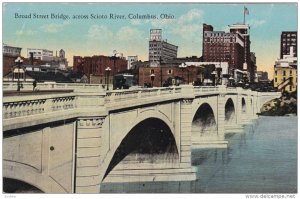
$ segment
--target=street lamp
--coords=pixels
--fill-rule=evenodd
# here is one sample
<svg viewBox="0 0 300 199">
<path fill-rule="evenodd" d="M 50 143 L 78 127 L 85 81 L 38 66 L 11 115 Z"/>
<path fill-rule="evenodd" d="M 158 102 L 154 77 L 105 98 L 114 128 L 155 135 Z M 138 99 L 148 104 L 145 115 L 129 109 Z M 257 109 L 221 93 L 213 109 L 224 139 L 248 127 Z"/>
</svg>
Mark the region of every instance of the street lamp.
<svg viewBox="0 0 300 199">
<path fill-rule="evenodd" d="M 152 83 L 152 87 L 153 87 L 153 83 L 155 76 L 155 74 L 151 74 L 150 77 Z"/>
<path fill-rule="evenodd" d="M 118 52 L 115 50 L 113 50 L 113 56 L 111 57 L 113 60 L 113 75 L 112 73 L 113 77 L 113 84 L 114 82 L 114 78 L 116 69 L 115 62 L 115 61 L 117 57 Z"/>
<path fill-rule="evenodd" d="M 20 68 L 23 62 L 23 61 L 19 56 L 15 61 L 16 64 L 18 68 L 18 74 L 17 89 L 18 93 L 19 92 L 21 88 L 20 81 Z"/>
<path fill-rule="evenodd" d="M 105 69 L 105 80 L 107 88 L 108 91 L 109 89 L 109 76 L 111 69 L 112 68 L 108 67 Z"/>
<path fill-rule="evenodd" d="M 214 71 L 210 74 L 213 75 L 213 83 L 215 87 L 216 85 L 216 77 L 217 73 L 218 72 Z"/>
</svg>

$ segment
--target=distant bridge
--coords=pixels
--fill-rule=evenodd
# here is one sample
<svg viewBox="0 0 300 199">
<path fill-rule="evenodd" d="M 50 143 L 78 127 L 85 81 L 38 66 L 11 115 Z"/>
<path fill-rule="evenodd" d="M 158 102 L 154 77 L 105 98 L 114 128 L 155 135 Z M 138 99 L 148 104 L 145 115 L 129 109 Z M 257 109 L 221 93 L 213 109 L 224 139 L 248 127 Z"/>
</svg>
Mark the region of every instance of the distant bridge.
<svg viewBox="0 0 300 199">
<path fill-rule="evenodd" d="M 32 95 L 8 95 L 3 98 L 3 173 L 4 179 L 15 179 L 29 184 L 47 193 L 99 193 L 101 182 L 171 181 L 196 181 L 196 173 L 195 168 L 191 166 L 191 147 L 227 147 L 227 142 L 224 138 L 225 133 L 237 130 L 243 125 L 256 118 L 263 104 L 272 99 L 279 97 L 281 93 L 260 93 L 240 88 L 212 87 L 194 87 L 190 85 L 183 85 L 179 87 L 159 88 L 112 91 L 108 92 L 100 85 L 66 84 L 39 84 L 40 91 L 52 89 L 61 90 L 72 90 L 72 92 L 43 93 L 38 91 Z M 14 90 L 17 86 L 10 84 L 3 84 L 3 90 Z M 30 85 L 24 85 L 25 90 L 31 90 Z"/>
</svg>

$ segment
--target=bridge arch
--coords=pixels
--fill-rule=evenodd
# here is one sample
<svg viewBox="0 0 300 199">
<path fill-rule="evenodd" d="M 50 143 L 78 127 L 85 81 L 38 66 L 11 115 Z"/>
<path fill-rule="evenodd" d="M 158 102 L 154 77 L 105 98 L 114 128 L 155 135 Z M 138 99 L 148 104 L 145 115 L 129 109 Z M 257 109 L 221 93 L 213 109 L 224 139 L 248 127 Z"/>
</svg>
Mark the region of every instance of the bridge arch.
<svg viewBox="0 0 300 199">
<path fill-rule="evenodd" d="M 138 163 L 154 163 L 164 161 L 177 161 L 179 157 L 178 150 L 176 142 L 174 130 L 167 119 L 161 115 L 153 114 L 153 111 L 149 111 L 149 113 L 144 115 L 139 116 L 139 120 L 135 121 L 130 130 L 126 133 L 124 135 L 123 139 L 119 143 L 115 145 L 112 153 L 110 158 L 106 160 L 108 164 L 104 176 L 102 180 L 121 162 L 125 162 L 127 161 L 131 163 L 135 162 Z M 148 114 L 148 117 L 144 116 Z"/>
<path fill-rule="evenodd" d="M 3 178 L 3 192 L 8 193 L 42 193 L 44 192 L 35 186 L 27 183 L 23 181 L 18 180 L 10 178 Z"/>
<path fill-rule="evenodd" d="M 195 134 L 195 132 L 200 132 L 200 136 L 205 136 L 203 135 L 211 134 L 217 131 L 217 125 L 214 112 L 211 106 L 207 103 L 202 103 L 198 109 L 197 110 L 193 118 L 192 123 L 192 130 Z"/>
<path fill-rule="evenodd" d="M 235 107 L 232 99 L 230 98 L 228 98 L 225 104 L 225 122 L 230 123 L 228 122 L 232 122 L 235 119 L 236 115 Z"/>
<path fill-rule="evenodd" d="M 68 193 L 67 191 L 52 178 L 47 175 L 43 175 L 38 171 L 30 166 L 21 163 L 8 161 L 4 160 L 3 163 L 3 178 L 10 179 L 24 183 L 36 188 L 42 192 L 47 193 Z"/>
</svg>

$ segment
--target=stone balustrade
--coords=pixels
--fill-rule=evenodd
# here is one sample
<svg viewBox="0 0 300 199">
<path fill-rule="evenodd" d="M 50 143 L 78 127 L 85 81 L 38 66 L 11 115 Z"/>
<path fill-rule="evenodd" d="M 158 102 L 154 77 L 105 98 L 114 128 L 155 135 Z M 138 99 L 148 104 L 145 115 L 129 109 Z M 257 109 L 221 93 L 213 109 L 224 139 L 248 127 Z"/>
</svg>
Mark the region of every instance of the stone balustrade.
<svg viewBox="0 0 300 199">
<path fill-rule="evenodd" d="M 8 119 L 33 115 L 42 114 L 48 113 L 56 111 L 67 110 L 76 108 L 76 104 L 75 97 L 74 93 L 72 94 L 51 95 L 33 96 L 4 97 L 3 102 L 3 115 L 4 119 Z"/>
<path fill-rule="evenodd" d="M 124 101 L 130 100 L 147 98 L 152 97 L 156 97 L 169 95 L 170 96 L 176 94 L 180 94 L 181 92 L 181 87 L 167 87 L 165 88 L 149 88 L 145 89 L 127 90 L 118 90 L 107 92 L 105 97 L 105 101 L 106 103 L 110 103 Z"/>
<path fill-rule="evenodd" d="M 36 89 L 39 90 L 71 90 L 78 91 L 93 90 L 97 91 L 96 90 L 104 92 L 105 88 L 105 85 L 99 84 L 92 84 L 72 83 L 60 83 L 50 82 L 47 82 L 43 83 L 37 83 L 37 85 Z M 3 91 L 16 91 L 17 89 L 17 82 L 3 82 Z M 33 84 L 30 82 L 21 82 L 22 86 L 21 91 L 32 91 L 33 89 Z"/>
</svg>

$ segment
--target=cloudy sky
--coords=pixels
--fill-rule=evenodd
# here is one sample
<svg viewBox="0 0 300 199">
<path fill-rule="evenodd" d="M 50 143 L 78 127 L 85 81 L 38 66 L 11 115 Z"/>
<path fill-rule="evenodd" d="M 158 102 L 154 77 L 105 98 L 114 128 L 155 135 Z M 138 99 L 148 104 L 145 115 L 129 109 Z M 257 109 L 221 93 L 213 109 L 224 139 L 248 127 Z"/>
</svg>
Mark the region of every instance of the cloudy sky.
<svg viewBox="0 0 300 199">
<path fill-rule="evenodd" d="M 73 62 L 73 55 L 89 56 L 96 55 L 111 55 L 114 49 L 126 55 L 138 55 L 140 60 L 147 60 L 149 33 L 151 28 L 161 28 L 163 32 L 163 39 L 167 39 L 171 43 L 179 46 L 178 57 L 197 56 L 202 56 L 202 23 L 212 24 L 215 30 L 227 31 L 228 25 L 243 22 L 243 9 L 245 5 L 249 11 L 249 15 L 246 15 L 246 23 L 250 24 L 251 51 L 256 53 L 258 69 L 268 71 L 271 77 L 275 60 L 279 57 L 280 49 L 280 35 L 282 31 L 297 31 L 297 3 L 281 3 L 273 4 L 269 3 L 263 4 L 223 4 L 177 3 L 82 3 L 4 3 L 3 8 L 3 43 L 13 46 L 22 47 L 22 55 L 26 57 L 26 48 L 39 48 L 53 50 L 54 54 L 56 50 L 64 49 L 71 66 Z M 130 19 L 129 16 L 142 15 L 156 15 L 157 19 Z M 65 20 L 61 18 L 57 19 L 51 18 L 51 14 L 70 17 Z M 160 19 L 161 14 L 172 15 L 174 19 Z M 73 15 L 86 15 L 89 19 L 74 19 Z M 124 16 L 124 19 L 110 19 L 111 14 Z M 91 15 L 107 16 L 107 19 L 92 19 Z M 48 18 L 38 18 L 34 15 L 48 15 Z M 29 15 L 31 13 L 31 19 L 21 18 Z"/>
</svg>

